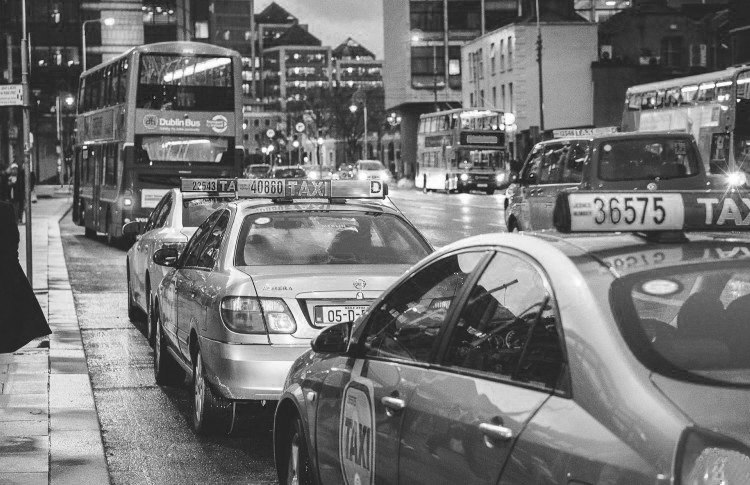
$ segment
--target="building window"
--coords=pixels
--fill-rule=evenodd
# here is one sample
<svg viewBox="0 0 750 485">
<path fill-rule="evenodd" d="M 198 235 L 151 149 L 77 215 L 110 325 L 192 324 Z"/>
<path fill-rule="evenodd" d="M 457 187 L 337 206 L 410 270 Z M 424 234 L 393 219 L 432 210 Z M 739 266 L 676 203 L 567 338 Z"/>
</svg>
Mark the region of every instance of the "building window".
<svg viewBox="0 0 750 485">
<path fill-rule="evenodd" d="M 512 36 L 507 37 L 508 63 L 508 70 L 511 70 L 513 67 L 513 45 L 514 41 Z"/>
<path fill-rule="evenodd" d="M 477 31 L 481 30 L 481 2 L 474 0 L 452 0 L 448 2 L 448 30 L 451 31 L 461 30 L 466 31 Z M 434 2 L 442 7 L 442 2 Z"/>
<path fill-rule="evenodd" d="M 505 85 L 502 85 L 501 88 L 501 109 L 504 111 L 506 111 L 506 92 Z"/>
<path fill-rule="evenodd" d="M 509 107 L 510 112 L 515 113 L 514 99 L 513 94 L 513 83 L 509 83 L 508 86 Z"/>
<path fill-rule="evenodd" d="M 497 91 L 495 86 L 493 86 L 492 89 L 492 108 L 497 108 Z"/>
<path fill-rule="evenodd" d="M 444 30 L 443 25 L 443 6 L 442 2 L 430 1 L 410 1 L 410 29 L 419 29 L 426 32 L 441 32 Z"/>
<path fill-rule="evenodd" d="M 500 70 L 502 73 L 505 69 L 505 53 L 504 40 L 501 39 L 500 44 Z"/>
<path fill-rule="evenodd" d="M 683 37 L 666 37 L 661 40 L 661 64 L 665 66 L 679 67 L 683 65 Z"/>
<path fill-rule="evenodd" d="M 478 65 L 479 75 L 479 79 L 483 79 L 484 77 L 484 69 L 483 54 L 483 50 L 484 49 L 480 48 L 477 54 L 478 55 L 479 67 Z"/>
<path fill-rule="evenodd" d="M 474 94 L 472 93 L 470 93 L 470 106 L 473 107 L 475 106 L 474 101 Z"/>
<path fill-rule="evenodd" d="M 495 43 L 491 43 L 490 52 L 491 70 L 491 74 L 495 76 L 496 70 L 496 54 Z M 502 48 L 502 40 L 501 42 L 501 50 Z"/>
<path fill-rule="evenodd" d="M 209 35 L 208 22 L 206 21 L 201 21 L 199 22 L 195 22 L 195 39 L 208 39 Z"/>
</svg>

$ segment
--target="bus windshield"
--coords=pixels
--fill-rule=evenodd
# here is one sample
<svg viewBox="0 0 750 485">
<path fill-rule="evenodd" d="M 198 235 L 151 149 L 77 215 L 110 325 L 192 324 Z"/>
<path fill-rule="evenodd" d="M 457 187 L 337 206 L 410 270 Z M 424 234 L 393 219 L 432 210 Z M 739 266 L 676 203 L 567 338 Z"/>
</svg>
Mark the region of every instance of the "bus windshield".
<svg viewBox="0 0 750 485">
<path fill-rule="evenodd" d="M 221 57 L 169 54 L 143 54 L 140 58 L 139 81 L 136 102 L 138 108 L 161 110 L 205 111 L 232 111 L 234 107 L 234 95 L 231 57 Z"/>
<path fill-rule="evenodd" d="M 499 150 L 469 150 L 466 149 L 458 151 L 458 168 L 464 170 L 500 170 L 503 166 L 503 152 Z"/>
<path fill-rule="evenodd" d="M 183 162 L 216 163 L 228 162 L 231 156 L 222 156 L 228 152 L 228 138 L 204 136 L 200 137 L 190 136 L 160 135 L 140 136 L 136 139 L 139 150 L 139 161 L 143 163 L 158 162 Z"/>
</svg>

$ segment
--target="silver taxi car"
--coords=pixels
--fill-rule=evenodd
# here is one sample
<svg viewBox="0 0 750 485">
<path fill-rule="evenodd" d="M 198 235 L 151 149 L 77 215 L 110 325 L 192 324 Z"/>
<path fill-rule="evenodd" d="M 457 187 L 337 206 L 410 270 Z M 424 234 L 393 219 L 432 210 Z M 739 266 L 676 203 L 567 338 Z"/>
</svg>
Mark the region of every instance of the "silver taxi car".
<svg viewBox="0 0 750 485">
<path fill-rule="evenodd" d="M 737 233 L 691 232 L 750 229 L 750 201 L 737 194 L 705 191 L 629 193 L 580 192 L 561 197 L 556 213 L 557 229 L 574 234 L 490 234 L 461 240 L 427 257 L 387 290 L 355 324 L 343 323 L 324 330 L 291 368 L 274 418 L 274 449 L 279 483 L 543 484 L 750 484 L 750 321 L 750 239 Z"/>
<path fill-rule="evenodd" d="M 661 133 L 619 133 L 595 136 L 560 138 L 542 142 L 534 146 L 519 174 L 510 175 L 513 182 L 506 191 L 505 210 L 505 220 L 508 232 L 553 229 L 552 213 L 557 195 L 564 190 L 680 190 L 707 189 L 715 185 L 715 181 L 707 174 L 694 139 L 690 133 L 665 132 Z"/>
<path fill-rule="evenodd" d="M 184 193 L 178 188 L 168 190 L 145 222 L 135 221 L 123 225 L 123 234 L 136 237 L 136 241 L 126 254 L 126 268 L 128 295 L 128 316 L 131 321 L 140 322 L 145 320 L 149 342 L 153 343 L 154 332 L 152 307 L 153 297 L 157 287 L 166 272 L 165 268 L 154 263 L 152 257 L 157 250 L 166 247 L 172 247 L 181 251 L 199 224 L 203 222 L 212 212 L 235 196 L 234 192 L 221 194 L 217 192 L 210 193 L 205 191 Z"/>
<path fill-rule="evenodd" d="M 156 382 L 165 385 L 182 383 L 182 370 L 191 378 L 194 396 L 193 422 L 196 433 L 225 432 L 232 429 L 237 402 L 259 405 L 279 399 L 285 375 L 294 360 L 308 348 L 310 339 L 332 324 L 353 319 L 363 313 L 380 293 L 406 270 L 433 250 L 427 241 L 395 207 L 383 200 L 388 188 L 376 181 L 246 179 L 237 181 L 238 200 L 213 213 L 200 225 L 180 256 L 174 248 L 161 249 L 153 255 L 156 263 L 173 268 L 160 283 L 153 306 L 157 318 L 154 366 Z"/>
</svg>

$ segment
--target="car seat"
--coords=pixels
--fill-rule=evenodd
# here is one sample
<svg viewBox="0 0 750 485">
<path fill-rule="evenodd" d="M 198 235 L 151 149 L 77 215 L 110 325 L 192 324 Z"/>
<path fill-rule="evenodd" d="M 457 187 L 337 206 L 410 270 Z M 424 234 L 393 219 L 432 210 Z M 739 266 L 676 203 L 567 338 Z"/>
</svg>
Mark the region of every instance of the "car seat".
<svg viewBox="0 0 750 485">
<path fill-rule="evenodd" d="M 369 242 L 364 238 L 355 230 L 349 229 L 345 229 L 334 236 L 327 250 L 329 257 L 329 262 L 334 263 L 356 263 L 361 257 L 366 255 L 370 248 Z"/>
</svg>

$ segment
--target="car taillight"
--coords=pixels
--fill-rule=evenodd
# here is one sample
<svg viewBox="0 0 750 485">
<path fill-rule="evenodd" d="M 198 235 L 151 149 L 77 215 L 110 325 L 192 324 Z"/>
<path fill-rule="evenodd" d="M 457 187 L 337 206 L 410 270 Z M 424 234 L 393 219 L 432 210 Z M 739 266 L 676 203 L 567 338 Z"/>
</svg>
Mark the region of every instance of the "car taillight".
<svg viewBox="0 0 750 485">
<path fill-rule="evenodd" d="M 296 323 L 286 304 L 281 299 L 233 296 L 224 298 L 221 303 L 221 317 L 226 326 L 234 332 L 251 334 L 258 333 L 275 333 L 290 334 L 296 331 Z"/>
<path fill-rule="evenodd" d="M 711 431 L 691 428 L 685 431 L 681 439 L 680 450 L 677 456 L 676 469 L 677 485 L 736 485 L 750 483 L 750 449 L 737 441 Z"/>
</svg>

